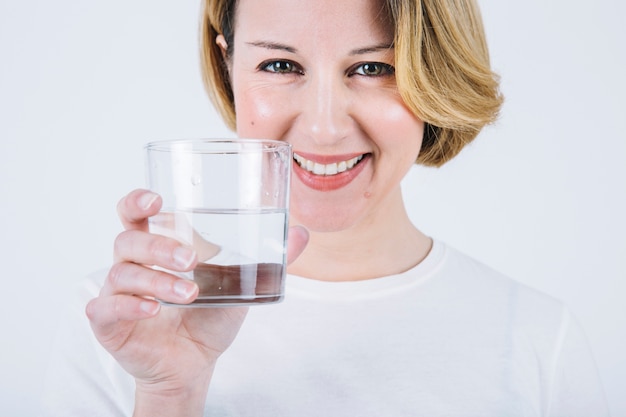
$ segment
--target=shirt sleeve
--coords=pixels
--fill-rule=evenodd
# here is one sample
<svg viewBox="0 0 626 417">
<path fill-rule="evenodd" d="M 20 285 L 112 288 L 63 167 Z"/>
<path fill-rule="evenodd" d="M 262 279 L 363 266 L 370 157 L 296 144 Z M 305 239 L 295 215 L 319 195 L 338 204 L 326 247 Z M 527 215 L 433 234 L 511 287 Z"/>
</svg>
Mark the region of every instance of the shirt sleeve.
<svg viewBox="0 0 626 417">
<path fill-rule="evenodd" d="M 52 347 L 40 405 L 40 417 L 65 417 L 104 416 L 111 417 L 132 415 L 134 388 L 134 381 L 113 359 L 100 345 L 93 334 L 85 313 L 85 307 L 88 301 L 97 296 L 101 285 L 103 273 L 84 281 L 72 301 L 67 307 Z"/>
<path fill-rule="evenodd" d="M 547 416 L 552 417 L 609 417 L 609 412 L 596 364 L 591 351 L 587 338 L 578 322 L 566 309 L 563 315 L 563 322 L 559 339 L 556 348 L 554 366 L 553 364 L 551 392 Z"/>
</svg>

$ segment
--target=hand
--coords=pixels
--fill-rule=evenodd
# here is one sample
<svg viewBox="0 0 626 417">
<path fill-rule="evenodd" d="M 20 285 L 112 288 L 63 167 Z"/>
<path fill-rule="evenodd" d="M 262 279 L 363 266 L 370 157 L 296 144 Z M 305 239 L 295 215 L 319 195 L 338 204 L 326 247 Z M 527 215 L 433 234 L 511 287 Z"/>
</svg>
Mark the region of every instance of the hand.
<svg viewBox="0 0 626 417">
<path fill-rule="evenodd" d="M 218 358 L 233 341 L 246 315 L 247 308 L 184 308 L 162 307 L 154 298 L 173 303 L 190 303 L 198 296 L 198 288 L 195 283 L 149 267 L 155 265 L 174 271 L 190 271 L 196 266 L 198 256 L 193 249 L 172 238 L 148 233 L 148 218 L 158 213 L 162 203 L 160 196 L 144 190 L 134 190 L 118 203 L 119 215 L 125 229 L 115 240 L 115 262 L 98 297 L 89 302 L 86 309 L 94 334 L 101 344 L 136 380 L 136 415 L 152 415 L 201 414 L 213 368 Z M 299 227 L 290 229 L 288 257 L 290 263 L 301 253 L 308 239 L 307 231 Z"/>
</svg>

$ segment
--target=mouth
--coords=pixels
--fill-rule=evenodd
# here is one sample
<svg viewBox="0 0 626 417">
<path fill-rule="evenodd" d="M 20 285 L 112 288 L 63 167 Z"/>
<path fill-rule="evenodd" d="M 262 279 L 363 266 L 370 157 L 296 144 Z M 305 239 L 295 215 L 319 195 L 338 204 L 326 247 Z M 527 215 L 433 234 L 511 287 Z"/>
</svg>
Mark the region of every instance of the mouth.
<svg viewBox="0 0 626 417">
<path fill-rule="evenodd" d="M 333 162 L 326 164 L 310 160 L 294 152 L 293 157 L 294 161 L 303 169 L 315 175 L 322 176 L 332 176 L 351 170 L 361 162 L 367 154 L 363 154 L 344 160 Z"/>
</svg>

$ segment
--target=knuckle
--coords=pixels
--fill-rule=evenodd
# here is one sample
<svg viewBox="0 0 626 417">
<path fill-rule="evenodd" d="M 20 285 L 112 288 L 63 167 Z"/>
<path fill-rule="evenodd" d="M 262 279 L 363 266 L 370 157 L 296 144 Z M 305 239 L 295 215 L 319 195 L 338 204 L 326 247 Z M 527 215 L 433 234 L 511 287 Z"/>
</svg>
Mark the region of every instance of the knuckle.
<svg viewBox="0 0 626 417">
<path fill-rule="evenodd" d="M 137 191 L 135 190 L 121 198 L 118 202 L 116 207 L 118 215 L 122 220 L 128 219 L 132 208 L 130 203 L 133 201 L 133 198 Z"/>
<path fill-rule="evenodd" d="M 155 259 L 167 260 L 168 262 L 172 257 L 172 253 L 178 244 L 178 243 L 170 239 L 163 237 L 154 236 L 147 244 L 147 250 L 150 256 Z"/>
<path fill-rule="evenodd" d="M 118 202 L 116 206 L 116 210 L 119 217 L 123 217 L 123 214 L 127 199 L 125 198 L 127 197 L 122 197 Z"/>
<path fill-rule="evenodd" d="M 114 312 L 113 317 L 115 317 L 118 321 L 124 309 L 123 307 L 124 307 L 121 301 L 123 297 L 113 297 L 113 306 L 112 311 Z"/>
<path fill-rule="evenodd" d="M 111 268 L 107 277 L 107 282 L 109 286 L 113 289 L 120 289 L 123 285 L 124 277 L 124 273 L 126 269 L 124 263 L 115 263 Z"/>
<path fill-rule="evenodd" d="M 95 321 L 96 317 L 96 307 L 97 299 L 91 299 L 87 304 L 85 308 L 85 313 L 87 317 L 91 322 Z"/>
<path fill-rule="evenodd" d="M 116 257 L 120 253 L 123 246 L 122 245 L 121 238 L 122 240 L 121 234 L 115 238 L 113 245 L 113 250 Z"/>
<path fill-rule="evenodd" d="M 141 208 L 138 202 L 142 194 L 146 193 L 147 190 L 141 189 L 135 189 L 118 201 L 116 208 L 118 216 L 126 226 L 144 222 L 147 217 L 145 215 L 145 210 Z M 155 209 L 159 207 L 155 207 Z"/>
<path fill-rule="evenodd" d="M 151 270 L 148 283 L 152 296 L 163 296 L 167 290 L 168 286 L 168 280 L 163 277 L 164 274 L 154 270 Z"/>
<path fill-rule="evenodd" d="M 124 259 L 127 257 L 123 255 L 126 253 L 128 246 L 129 236 L 128 232 L 123 232 L 116 236 L 113 244 L 114 258 L 116 260 L 120 259 Z"/>
</svg>

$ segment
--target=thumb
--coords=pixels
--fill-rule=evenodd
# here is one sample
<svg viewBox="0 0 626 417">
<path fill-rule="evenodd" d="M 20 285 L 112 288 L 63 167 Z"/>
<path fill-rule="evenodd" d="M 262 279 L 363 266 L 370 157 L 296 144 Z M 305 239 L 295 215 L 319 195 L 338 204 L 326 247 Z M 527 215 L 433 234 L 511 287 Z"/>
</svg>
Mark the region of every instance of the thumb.
<svg viewBox="0 0 626 417">
<path fill-rule="evenodd" d="M 287 264 L 291 263 L 302 253 L 308 242 L 309 238 L 309 234 L 307 230 L 302 226 L 293 226 L 289 228 L 288 234 L 287 257 Z"/>
</svg>

